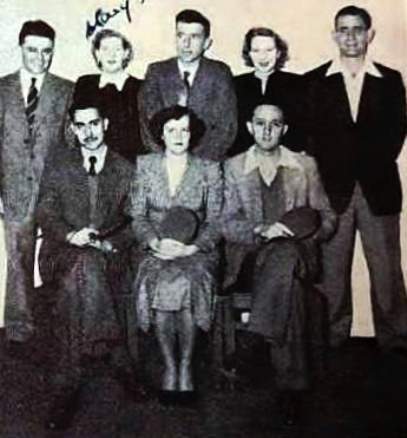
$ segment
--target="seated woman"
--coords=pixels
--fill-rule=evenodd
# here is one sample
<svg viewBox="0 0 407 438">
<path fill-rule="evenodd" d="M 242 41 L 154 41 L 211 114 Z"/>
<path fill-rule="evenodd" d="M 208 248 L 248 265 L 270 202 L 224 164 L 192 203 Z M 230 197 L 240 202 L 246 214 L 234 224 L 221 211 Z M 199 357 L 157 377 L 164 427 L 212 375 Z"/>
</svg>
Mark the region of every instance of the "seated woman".
<svg viewBox="0 0 407 438">
<path fill-rule="evenodd" d="M 254 108 L 261 103 L 272 101 L 281 105 L 285 110 L 285 117 L 290 128 L 284 138 L 284 145 L 295 151 L 301 150 L 305 147 L 303 134 L 301 129 L 303 114 L 300 98 L 303 93 L 301 76 L 293 73 L 281 71 L 288 59 L 288 47 L 286 43 L 279 35 L 269 28 L 260 27 L 250 29 L 245 35 L 242 52 L 242 56 L 246 65 L 255 69 L 251 72 L 239 75 L 234 78 L 238 109 L 238 132 L 234 145 L 229 152 L 230 157 L 245 151 L 254 143 L 252 137 L 248 131 L 246 125 L 251 118 Z"/>
<path fill-rule="evenodd" d="M 217 245 L 220 235 L 215 225 L 221 212 L 223 188 L 219 164 L 190 154 L 189 149 L 197 143 L 204 130 L 193 112 L 182 106 L 173 106 L 159 112 L 152 119 L 152 130 L 155 134 L 157 142 L 163 146 L 163 153 L 151 154 L 139 158 L 131 201 L 131 215 L 134 219 L 134 229 L 137 238 L 145 250 L 139 265 L 134 284 L 137 300 L 138 324 L 145 332 L 154 324 L 165 367 L 162 383 L 163 391 L 194 391 L 191 366 L 197 327 L 205 331 L 209 330 L 211 322 L 213 298 L 217 285 L 219 259 Z M 175 355 L 176 349 L 179 353 L 179 361 Z"/>
<path fill-rule="evenodd" d="M 105 141 L 110 148 L 128 160 L 134 163 L 136 156 L 143 152 L 139 129 L 138 103 L 138 92 L 142 81 L 130 75 L 125 71 L 134 55 L 132 44 L 120 33 L 109 29 L 103 29 L 96 34 L 92 42 L 92 54 L 101 73 L 81 76 L 76 83 L 74 93 L 74 102 L 90 96 L 97 98 L 102 106 L 109 123 Z"/>
</svg>

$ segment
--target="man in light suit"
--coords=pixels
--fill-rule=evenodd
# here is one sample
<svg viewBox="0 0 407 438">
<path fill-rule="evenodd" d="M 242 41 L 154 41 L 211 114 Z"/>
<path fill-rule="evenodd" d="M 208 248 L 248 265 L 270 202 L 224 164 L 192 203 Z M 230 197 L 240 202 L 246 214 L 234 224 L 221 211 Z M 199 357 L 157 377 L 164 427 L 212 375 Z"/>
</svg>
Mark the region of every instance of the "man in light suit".
<svg viewBox="0 0 407 438">
<path fill-rule="evenodd" d="M 324 186 L 333 208 L 339 215 L 338 231 L 332 240 L 323 247 L 323 290 L 328 298 L 330 317 L 330 341 L 332 346 L 339 346 L 349 337 L 352 320 L 351 272 L 356 230 L 360 232 L 371 280 L 371 296 L 376 337 L 380 346 L 385 349 L 407 347 L 407 300 L 400 259 L 399 219 L 402 201 L 401 184 L 396 160 L 401 150 L 406 132 L 406 117 L 405 90 L 400 73 L 371 60 L 368 56 L 368 48 L 374 37 L 371 17 L 366 10 L 353 6 L 346 6 L 336 14 L 333 36 L 339 50 L 339 56 L 307 74 L 310 153 L 316 157 Z"/>
<path fill-rule="evenodd" d="M 29 21 L 23 24 L 19 36 L 19 41 L 22 57 L 22 65 L 19 71 L 0 78 L 0 192 L 4 210 L 7 255 L 8 259 L 5 321 L 6 335 L 9 340 L 21 342 L 27 340 L 33 332 L 34 327 L 31 306 L 34 291 L 33 278 L 35 245 L 37 230 L 35 216 L 39 186 L 46 158 L 63 144 L 66 118 L 71 98 L 72 86 L 70 82 L 49 73 L 54 51 L 55 31 L 44 21 Z"/>
<path fill-rule="evenodd" d="M 287 400 L 286 421 L 293 422 L 291 407 L 298 394 L 309 386 L 307 366 L 306 331 L 307 324 L 306 297 L 310 291 L 305 286 L 315 278 L 318 270 L 317 249 L 315 245 L 320 241 L 329 238 L 335 229 L 336 217 L 330 206 L 320 181 L 315 162 L 311 157 L 290 151 L 281 144 L 282 135 L 288 130 L 281 107 L 269 103 L 256 106 L 251 120 L 246 124 L 254 139 L 254 144 L 249 150 L 225 161 L 225 203 L 222 223 L 226 242 L 227 265 L 225 285 L 252 292 L 252 306 L 247 328 L 251 332 L 262 336 L 269 340 L 277 387 L 283 392 L 283 410 Z"/>
<path fill-rule="evenodd" d="M 153 115 L 164 108 L 179 104 L 191 108 L 205 124 L 206 131 L 199 144 L 194 150 L 196 154 L 204 158 L 220 160 L 226 157 L 226 152 L 233 143 L 237 128 L 237 118 L 236 99 L 229 67 L 220 61 L 215 61 L 204 57 L 204 53 L 211 46 L 210 31 L 210 24 L 207 18 L 195 10 L 183 10 L 176 17 L 176 41 L 177 57 L 151 64 L 148 68 L 139 101 L 142 139 L 147 148 L 154 151 L 159 150 L 149 129 L 149 122 Z"/>
</svg>

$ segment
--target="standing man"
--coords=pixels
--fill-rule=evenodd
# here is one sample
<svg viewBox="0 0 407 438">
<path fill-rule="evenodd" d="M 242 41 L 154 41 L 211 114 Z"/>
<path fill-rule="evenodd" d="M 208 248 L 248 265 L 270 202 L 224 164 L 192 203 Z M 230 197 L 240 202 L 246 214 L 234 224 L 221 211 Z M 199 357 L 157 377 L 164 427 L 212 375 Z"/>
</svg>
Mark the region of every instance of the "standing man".
<svg viewBox="0 0 407 438">
<path fill-rule="evenodd" d="M 8 259 L 5 322 L 7 339 L 15 341 L 26 341 L 34 329 L 32 316 L 34 255 L 37 230 L 35 216 L 40 181 L 47 156 L 64 143 L 64 128 L 72 91 L 72 83 L 49 73 L 54 51 L 55 32 L 46 22 L 40 21 L 25 21 L 18 36 L 22 57 L 22 65 L 19 71 L 8 75 L 0 79 L 0 192 L 4 210 L 7 255 Z"/>
<path fill-rule="evenodd" d="M 176 17 L 176 41 L 177 57 L 151 64 L 148 68 L 139 101 L 140 111 L 142 140 L 147 148 L 154 151 L 159 150 L 149 129 L 149 123 L 153 115 L 164 108 L 178 104 L 190 107 L 205 124 L 206 131 L 200 142 L 193 152 L 204 158 L 222 160 L 234 141 L 237 129 L 237 120 L 236 97 L 234 91 L 230 69 L 224 63 L 206 58 L 204 54 L 211 44 L 209 20 L 196 10 L 182 10 Z"/>
<path fill-rule="evenodd" d="M 339 57 L 308 73 L 308 111 L 310 123 L 310 152 L 315 155 L 324 185 L 332 206 L 339 216 L 339 225 L 336 235 L 323 248 L 324 273 L 323 288 L 329 302 L 331 346 L 339 346 L 349 337 L 352 319 L 351 272 L 356 230 L 359 230 L 371 280 L 371 297 L 376 335 L 379 345 L 386 348 L 407 346 L 407 303 L 400 258 L 399 221 L 402 199 L 400 180 L 396 161 L 402 147 L 406 130 L 405 90 L 400 73 L 371 60 L 368 56 L 368 48 L 375 35 L 370 14 L 364 9 L 347 5 L 336 14 L 333 36 L 339 50 Z"/>
<path fill-rule="evenodd" d="M 55 329 L 61 350 L 61 356 L 52 380 L 56 396 L 48 426 L 52 428 L 68 427 L 73 412 L 72 402 L 85 379 L 90 366 L 100 365 L 103 358 L 122 361 L 114 363 L 117 377 L 128 386 L 132 380 L 123 381 L 126 363 L 123 354 L 124 327 L 119 324 L 120 299 L 126 291 L 130 261 L 129 249 L 134 241 L 130 225 L 131 220 L 125 212 L 133 168 L 129 162 L 110 149 L 103 140 L 109 123 L 98 102 L 87 100 L 85 95 L 80 102 L 75 102 L 71 108 L 72 129 L 77 139 L 78 147 L 67 148 L 51 161 L 42 181 L 38 210 L 38 220 L 45 238 L 39 256 L 41 275 L 45 283 L 54 288 L 56 321 Z"/>
</svg>

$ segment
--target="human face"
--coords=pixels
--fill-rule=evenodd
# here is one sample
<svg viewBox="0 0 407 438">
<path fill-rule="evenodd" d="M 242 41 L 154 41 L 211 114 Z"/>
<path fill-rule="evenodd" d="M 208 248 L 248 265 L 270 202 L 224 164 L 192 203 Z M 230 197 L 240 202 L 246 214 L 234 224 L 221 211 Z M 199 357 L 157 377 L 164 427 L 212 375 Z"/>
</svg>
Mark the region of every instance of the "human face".
<svg viewBox="0 0 407 438">
<path fill-rule="evenodd" d="M 42 74 L 48 71 L 51 65 L 54 51 L 54 44 L 52 40 L 46 37 L 34 35 L 27 35 L 24 39 L 24 41 L 21 46 L 22 62 L 23 67 L 30 73 L 34 75 Z"/>
<path fill-rule="evenodd" d="M 350 58 L 362 58 L 367 54 L 368 46 L 373 39 L 374 35 L 374 31 L 371 29 L 368 30 L 362 18 L 356 15 L 346 15 L 338 17 L 333 35 L 334 40 L 338 46 L 341 57 Z"/>
<path fill-rule="evenodd" d="M 88 108 L 86 109 L 80 109 L 75 111 L 73 123 L 71 125 L 80 145 L 90 150 L 96 150 L 104 143 L 104 134 L 108 125 L 108 120 L 102 118 L 96 108 Z"/>
<path fill-rule="evenodd" d="M 271 105 L 261 105 L 256 108 L 253 115 L 252 121 L 247 123 L 248 130 L 253 136 L 257 147 L 264 152 L 270 152 L 276 149 L 280 145 L 282 137 L 287 130 L 287 125 L 285 125 L 282 111 L 278 107 Z"/>
<path fill-rule="evenodd" d="M 118 37 L 113 36 L 111 37 L 106 37 L 101 40 L 99 49 L 96 52 L 96 56 L 98 63 L 100 69 L 104 72 L 112 74 L 117 73 L 123 70 L 124 62 L 129 55 L 129 50 L 124 50 L 122 40 Z"/>
<path fill-rule="evenodd" d="M 200 59 L 209 47 L 211 42 L 209 38 L 206 37 L 203 25 L 199 23 L 190 23 L 178 22 L 176 26 L 176 48 L 178 57 L 182 63 L 191 63 Z"/>
<path fill-rule="evenodd" d="M 190 120 L 188 115 L 186 115 L 177 120 L 173 119 L 169 120 L 164 124 L 162 138 L 165 144 L 166 149 L 166 153 L 179 156 L 184 154 L 187 152 L 191 135 L 190 132 Z"/>
<path fill-rule="evenodd" d="M 258 71 L 261 73 L 272 73 L 275 69 L 276 63 L 280 54 L 276 46 L 275 40 L 273 37 L 265 36 L 254 36 L 251 41 L 251 45 L 249 53 L 250 59 L 251 59 L 256 71 Z"/>
</svg>

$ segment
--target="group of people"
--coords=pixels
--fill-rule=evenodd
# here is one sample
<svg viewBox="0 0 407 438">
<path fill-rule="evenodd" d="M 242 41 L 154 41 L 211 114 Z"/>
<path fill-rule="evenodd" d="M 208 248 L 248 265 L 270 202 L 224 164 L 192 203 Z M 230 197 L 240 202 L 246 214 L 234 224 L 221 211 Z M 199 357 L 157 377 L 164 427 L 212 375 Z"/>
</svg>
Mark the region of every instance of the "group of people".
<svg viewBox="0 0 407 438">
<path fill-rule="evenodd" d="M 55 326 L 61 352 L 52 383 L 56 396 L 48 426 L 67 427 L 66 403 L 73 401 L 90 365 L 107 360 L 122 378 L 129 354 L 124 342 L 129 324 L 147 332 L 153 327 L 164 362 L 161 395 L 168 401 L 175 394 L 190 395 L 195 391 L 192 362 L 198 330 L 210 331 L 218 290 L 243 287 L 252 291 L 251 311 L 245 316 L 246 329 L 270 343 L 277 386 L 287 395 L 309 388 L 307 365 L 307 286 L 318 281 L 328 303 L 330 345 L 339 347 L 349 336 L 352 317 L 350 276 L 356 229 L 360 232 L 370 274 L 374 322 L 378 344 L 385 349 L 407 347 L 407 298 L 401 269 L 399 227 L 402 194 L 396 160 L 403 144 L 406 130 L 405 92 L 400 73 L 368 59 L 367 52 L 375 33 L 367 10 L 347 5 L 335 15 L 333 35 L 340 56 L 303 76 L 281 71 L 288 57 L 287 43 L 270 28 L 253 28 L 246 34 L 242 52 L 245 63 L 255 70 L 233 78 L 228 65 L 203 56 L 212 43 L 209 20 L 196 10 L 184 10 L 176 16 L 176 57 L 149 65 L 144 82 L 125 72 L 134 55 L 132 45 L 122 34 L 106 28 L 96 33 L 91 52 L 101 74 L 81 76 L 75 84 L 49 73 L 54 50 L 55 31 L 44 21 L 30 21 L 23 24 L 19 37 L 22 59 L 21 69 L 0 79 L 0 191 L 5 224 L 8 265 L 6 304 L 6 338 L 11 342 L 26 342 L 36 329 L 32 311 L 36 297 L 33 282 L 35 244 L 39 227 L 44 237 L 38 260 L 42 279 L 54 296 Z"/>
</svg>

